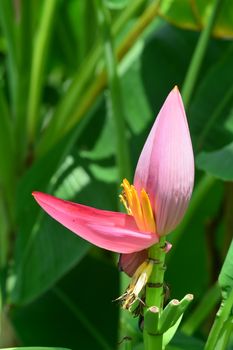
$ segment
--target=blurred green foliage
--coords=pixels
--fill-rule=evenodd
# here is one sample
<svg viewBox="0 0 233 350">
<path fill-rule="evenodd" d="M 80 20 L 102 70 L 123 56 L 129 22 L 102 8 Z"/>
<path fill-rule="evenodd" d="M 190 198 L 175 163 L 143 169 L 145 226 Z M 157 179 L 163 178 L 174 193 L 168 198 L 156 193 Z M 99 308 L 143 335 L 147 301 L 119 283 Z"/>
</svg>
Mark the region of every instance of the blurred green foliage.
<svg viewBox="0 0 233 350">
<path fill-rule="evenodd" d="M 104 61 L 102 38 L 98 25 L 94 1 L 66 0 L 0 0 L 0 272 L 1 290 L 0 307 L 3 317 L 0 346 L 56 346 L 77 349 L 116 349 L 123 336 L 133 337 L 134 350 L 143 348 L 137 322 L 123 313 L 121 333 L 117 333 L 119 312 L 117 304 L 111 302 L 119 295 L 120 283 L 114 255 L 96 248 L 69 232 L 45 215 L 34 202 L 31 195 L 32 190 L 45 191 L 70 200 L 108 210 L 118 210 L 119 179 L 116 161 L 116 133 Z M 233 236 L 233 148 L 233 64 L 233 10 L 231 1 L 223 0 L 218 12 L 215 25 L 204 56 L 190 102 L 186 107 L 197 164 L 195 189 L 187 217 L 171 236 L 173 247 L 168 260 L 166 279 L 171 298 L 182 298 L 184 294 L 191 292 L 195 294 L 193 309 L 186 315 L 184 326 L 168 349 L 172 350 L 191 349 L 203 349 L 221 292 L 216 289 L 212 310 L 207 312 L 203 308 L 199 311 L 200 321 L 192 330 L 192 337 L 185 330 L 192 322 L 192 316 L 204 296 L 216 282 Z M 112 34 L 119 63 L 118 67 L 126 125 L 122 133 L 126 139 L 130 154 L 130 168 L 134 171 L 138 157 L 155 117 L 168 93 L 176 84 L 182 88 L 198 40 L 207 22 L 213 1 L 186 1 L 106 0 L 105 4 L 110 14 Z M 230 280 L 227 284 L 228 292 L 232 291 L 232 262 L 229 258 L 225 270 Z M 5 331 L 5 317 L 14 325 L 10 333 Z M 232 245 L 227 257 L 232 256 Z M 233 338 L 228 348 L 233 349 Z M 118 347 L 123 349 L 125 340 Z"/>
</svg>

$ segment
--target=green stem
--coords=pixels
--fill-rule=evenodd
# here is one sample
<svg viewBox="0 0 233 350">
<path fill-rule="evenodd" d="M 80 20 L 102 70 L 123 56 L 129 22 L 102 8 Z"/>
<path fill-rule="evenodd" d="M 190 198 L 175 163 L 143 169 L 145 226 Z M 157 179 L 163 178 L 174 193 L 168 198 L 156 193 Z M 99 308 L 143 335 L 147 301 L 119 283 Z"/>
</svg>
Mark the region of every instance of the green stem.
<svg viewBox="0 0 233 350">
<path fill-rule="evenodd" d="M 144 346 L 145 350 L 162 350 L 163 348 L 163 336 L 161 335 L 148 335 L 147 333 L 146 337 L 144 332 Z"/>
<path fill-rule="evenodd" d="M 208 42 L 210 38 L 216 19 L 219 13 L 219 7 L 222 1 L 220 0 L 214 0 L 209 18 L 207 23 L 201 34 L 196 47 L 189 67 L 186 76 L 183 86 L 182 93 L 183 100 L 185 105 L 189 105 L 190 99 L 198 77 L 203 59 L 208 46 Z"/>
<path fill-rule="evenodd" d="M 132 340 L 130 339 L 126 339 L 124 342 L 124 350 L 132 350 Z"/>
<path fill-rule="evenodd" d="M 219 310 L 217 314 L 213 325 L 206 343 L 204 350 L 211 350 L 215 349 L 216 344 L 218 340 L 223 327 L 228 318 L 233 305 L 233 288 L 230 293 L 229 296 L 224 303 L 224 304 Z"/>
<path fill-rule="evenodd" d="M 164 248 L 166 240 L 166 237 L 161 237 L 159 243 L 152 246 L 149 250 L 148 257 L 155 262 L 154 266 L 146 288 L 146 308 L 153 306 L 157 306 L 161 311 L 163 307 L 164 295 L 164 278 L 165 268 L 164 263 L 166 254 Z M 162 349 L 163 339 L 163 334 L 151 334 L 146 331 L 146 324 L 144 327 L 144 340 L 145 350 L 151 350 L 155 349 L 158 350 Z"/>
<path fill-rule="evenodd" d="M 103 38 L 106 68 L 107 72 L 110 91 L 113 118 L 115 123 L 116 139 L 116 153 L 119 175 L 119 182 L 125 177 L 130 178 L 130 161 L 129 150 L 126 137 L 125 113 L 124 111 L 119 76 L 117 68 L 117 62 L 113 46 L 113 42 L 111 32 L 110 19 L 110 15 L 105 5 L 103 0 L 96 0 L 97 11 L 99 24 L 101 28 Z"/>
<path fill-rule="evenodd" d="M 54 21 L 55 10 L 58 2 L 57 0 L 45 0 L 43 6 L 40 25 L 35 42 L 35 45 L 33 53 L 30 84 L 28 102 L 28 130 L 30 141 L 34 140 L 38 123 L 40 113 L 39 108 L 43 79 L 44 69 L 48 50 L 49 46 L 49 42 L 51 35 L 52 29 L 52 25 Z"/>
</svg>

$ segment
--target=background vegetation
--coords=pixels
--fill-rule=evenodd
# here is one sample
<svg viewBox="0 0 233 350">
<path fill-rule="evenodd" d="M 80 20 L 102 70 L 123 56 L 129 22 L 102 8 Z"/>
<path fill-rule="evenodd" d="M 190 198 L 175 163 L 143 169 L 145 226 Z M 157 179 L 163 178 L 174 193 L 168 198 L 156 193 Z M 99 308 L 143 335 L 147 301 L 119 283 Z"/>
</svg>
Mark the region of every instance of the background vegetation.
<svg viewBox="0 0 233 350">
<path fill-rule="evenodd" d="M 220 290 L 216 282 L 233 236 L 233 63 L 233 8 L 230 0 L 154 0 L 104 0 L 104 24 L 99 20 L 97 13 L 103 11 L 93 0 L 0 0 L 0 273 L 1 347 L 14 346 L 56 346 L 74 349 L 123 349 L 128 339 L 117 345 L 125 336 L 133 337 L 134 349 L 141 349 L 141 339 L 137 320 L 124 313 L 119 316 L 119 306 L 111 301 L 119 295 L 120 289 L 128 281 L 121 280 L 116 266 L 117 256 L 94 247 L 69 232 L 42 212 L 32 199 L 31 192 L 37 189 L 60 197 L 104 209 L 119 210 L 118 192 L 122 177 L 132 177 L 139 154 L 157 113 L 169 91 L 177 84 L 181 89 L 187 112 L 196 160 L 196 182 L 191 204 L 183 222 L 169 238 L 174 246 L 168 256 L 166 278 L 171 298 L 181 298 L 188 292 L 195 294 L 195 299 L 170 349 L 202 349 L 220 302 Z M 219 283 L 225 291 L 224 298 L 233 289 L 233 245 L 227 262 L 228 280 Z M 229 334 L 232 329 L 232 318 L 229 313 Z M 233 350 L 233 338 L 227 348 Z M 119 317 L 122 328 L 118 334 Z"/>
</svg>

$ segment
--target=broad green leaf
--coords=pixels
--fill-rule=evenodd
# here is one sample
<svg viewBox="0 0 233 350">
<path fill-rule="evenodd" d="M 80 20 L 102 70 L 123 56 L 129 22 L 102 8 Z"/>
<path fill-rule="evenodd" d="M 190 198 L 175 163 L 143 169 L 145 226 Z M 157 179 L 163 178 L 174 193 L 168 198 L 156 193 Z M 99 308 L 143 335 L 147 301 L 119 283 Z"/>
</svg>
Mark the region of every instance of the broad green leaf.
<svg viewBox="0 0 233 350">
<path fill-rule="evenodd" d="M 188 350 L 186 349 L 193 350 L 203 350 L 204 348 L 204 344 L 200 339 L 193 337 L 184 335 L 183 333 L 179 332 L 177 332 L 171 343 L 167 348 L 167 350 Z"/>
<path fill-rule="evenodd" d="M 224 181 L 232 181 L 233 179 L 233 143 L 230 143 L 230 144 L 224 147 L 219 150 L 212 152 L 202 152 L 197 156 L 196 160 L 196 164 L 198 168 Z"/>
<path fill-rule="evenodd" d="M 61 225 L 45 215 L 44 214 L 42 219 L 36 226 L 32 232 L 32 238 L 28 241 L 27 250 L 24 256 L 18 256 L 20 267 L 16 270 L 17 274 L 11 297 L 13 302 L 19 304 L 25 304 L 35 299 L 39 295 L 47 290 L 64 274 L 82 259 L 91 246 L 85 241 L 76 236 L 66 229 Z"/>
<path fill-rule="evenodd" d="M 88 244 L 69 233 L 62 231 L 62 227 L 58 227 L 55 222 L 45 217 L 41 220 L 42 211 L 33 199 L 31 194 L 33 190 L 37 190 L 46 192 L 51 191 L 57 181 L 56 175 L 59 168 L 64 167 L 62 163 L 65 159 L 75 141 L 75 139 L 82 131 L 88 118 L 80 124 L 77 130 L 69 135 L 58 144 L 44 157 L 36 161 L 28 171 L 21 179 L 18 190 L 17 202 L 18 232 L 15 253 L 15 269 L 13 279 L 11 298 L 16 303 L 25 303 L 33 299 L 41 293 L 48 289 L 51 285 L 84 256 L 88 248 Z M 45 241 L 50 250 L 46 252 L 46 248 Z M 40 283 L 41 277 L 45 284 Z M 67 193 L 67 199 L 70 193 Z"/>
<path fill-rule="evenodd" d="M 186 0 L 166 0 L 162 2 L 160 10 L 160 15 L 171 23 L 187 29 L 200 30 L 206 25 L 209 15 L 209 13 L 213 4 L 214 0 L 196 0 L 195 2 L 191 2 Z M 233 12 L 230 0 L 221 2 L 221 9 L 220 9 L 218 18 L 213 32 L 215 36 L 226 38 L 233 38 Z"/>
<path fill-rule="evenodd" d="M 98 160 L 112 156 L 115 152 L 115 137 L 113 121 L 111 117 L 110 116 L 106 116 L 104 121 L 103 119 L 103 126 L 100 133 L 99 137 L 96 138 L 96 141 L 92 149 L 88 150 L 85 150 L 81 151 L 81 156 L 82 156 L 91 160 Z M 110 144 L 109 142 L 110 138 L 112 142 Z M 108 147 L 106 147 L 106 144 L 108 144 Z"/>
<path fill-rule="evenodd" d="M 192 99 L 189 110 L 187 111 L 193 144 L 195 151 L 205 150 L 210 151 L 220 148 L 231 142 L 233 137 L 231 111 L 233 104 L 233 87 L 232 83 L 233 79 L 233 68 L 231 64 L 232 60 L 233 48 L 231 44 L 228 49 L 222 50 L 217 60 L 203 71 L 200 82 Z M 216 50 L 213 45 L 212 51 Z M 219 84 L 215 84 L 217 80 Z"/>
<path fill-rule="evenodd" d="M 224 300 L 226 300 L 228 296 L 233 289 L 233 239 L 229 248 L 228 252 L 221 270 L 218 280 L 220 286 L 222 290 L 222 296 Z"/>
<path fill-rule="evenodd" d="M 143 41 L 141 40 L 123 62 L 121 66 L 121 80 L 122 96 L 125 110 L 126 120 L 129 126 L 133 133 L 137 135 L 141 133 L 151 121 L 153 117 L 154 112 L 149 104 L 146 93 L 141 73 L 143 61 L 142 62 L 143 47 L 144 49 Z"/>
<path fill-rule="evenodd" d="M 73 349 L 86 349 L 105 350 L 116 349 L 117 341 L 118 304 L 112 302 L 118 295 L 118 272 L 116 267 L 112 264 L 109 256 L 102 259 L 98 256 L 98 251 L 96 251 L 94 256 L 87 256 L 82 260 L 80 264 L 70 271 L 57 285 L 34 302 L 23 307 L 13 309 L 11 316 L 18 336 L 23 346 L 28 346 L 33 343 L 43 346 L 54 346 L 67 347 Z"/>
</svg>

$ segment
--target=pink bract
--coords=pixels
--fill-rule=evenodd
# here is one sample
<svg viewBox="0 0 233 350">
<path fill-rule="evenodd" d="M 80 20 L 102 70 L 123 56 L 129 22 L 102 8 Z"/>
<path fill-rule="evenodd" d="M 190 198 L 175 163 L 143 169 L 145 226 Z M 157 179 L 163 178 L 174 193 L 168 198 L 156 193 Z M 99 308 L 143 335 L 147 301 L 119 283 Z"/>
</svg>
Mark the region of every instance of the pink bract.
<svg viewBox="0 0 233 350">
<path fill-rule="evenodd" d="M 60 199 L 50 195 L 39 192 L 33 192 L 34 197 L 38 203 L 50 216 L 81 237 L 100 247 L 114 252 L 123 253 L 132 253 L 147 248 L 158 241 L 158 237 L 152 233 L 144 233 L 139 231 L 136 225 L 133 217 L 126 214 L 115 212 L 101 210 Z"/>
<path fill-rule="evenodd" d="M 152 128 L 141 153 L 136 169 L 134 180 L 134 184 L 138 191 L 143 187 L 148 194 L 155 214 L 157 231 L 159 235 L 165 235 L 171 232 L 179 224 L 183 217 L 187 208 L 192 193 L 194 180 L 194 161 L 193 152 L 189 130 L 182 100 L 178 89 L 176 86 L 170 93 L 160 111 Z"/>
</svg>

